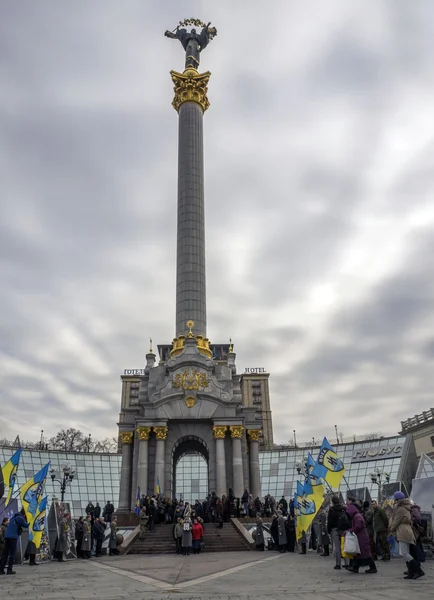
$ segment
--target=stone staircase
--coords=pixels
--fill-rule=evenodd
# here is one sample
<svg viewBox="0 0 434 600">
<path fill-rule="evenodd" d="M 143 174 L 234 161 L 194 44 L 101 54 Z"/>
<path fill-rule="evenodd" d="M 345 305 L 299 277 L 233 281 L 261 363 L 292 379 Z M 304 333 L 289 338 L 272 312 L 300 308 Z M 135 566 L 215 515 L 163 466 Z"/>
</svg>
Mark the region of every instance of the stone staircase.
<svg viewBox="0 0 434 600">
<path fill-rule="evenodd" d="M 243 539 L 231 522 L 224 524 L 222 529 L 217 528 L 215 524 L 204 524 L 204 540 L 205 548 L 204 552 L 218 552 L 245 551 L 250 549 L 248 545 Z M 162 554 L 175 553 L 175 543 L 172 536 L 172 525 L 161 524 L 156 526 L 153 532 L 147 531 L 145 539 L 141 540 L 138 536 L 127 552 L 129 554 Z"/>
</svg>

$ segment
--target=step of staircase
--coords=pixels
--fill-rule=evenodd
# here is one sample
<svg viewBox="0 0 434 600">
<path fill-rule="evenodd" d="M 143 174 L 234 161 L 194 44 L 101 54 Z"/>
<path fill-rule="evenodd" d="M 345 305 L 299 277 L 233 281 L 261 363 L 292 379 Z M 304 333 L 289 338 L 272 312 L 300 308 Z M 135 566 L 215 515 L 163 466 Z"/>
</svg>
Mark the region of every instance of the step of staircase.
<svg viewBox="0 0 434 600">
<path fill-rule="evenodd" d="M 205 552 L 232 552 L 249 550 L 249 547 L 231 523 L 224 523 L 223 529 L 217 528 L 215 524 L 204 524 L 204 536 Z M 146 536 L 144 540 L 137 538 L 129 549 L 128 554 L 166 554 L 175 552 L 175 544 L 172 534 L 172 525 L 161 524 L 156 526 L 153 532 L 146 531 Z"/>
</svg>

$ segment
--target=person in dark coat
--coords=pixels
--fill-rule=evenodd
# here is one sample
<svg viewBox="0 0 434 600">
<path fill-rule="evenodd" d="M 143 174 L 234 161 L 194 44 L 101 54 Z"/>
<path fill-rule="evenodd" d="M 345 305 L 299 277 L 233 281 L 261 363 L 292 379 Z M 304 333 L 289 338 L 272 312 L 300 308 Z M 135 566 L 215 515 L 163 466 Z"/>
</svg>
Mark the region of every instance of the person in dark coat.
<svg viewBox="0 0 434 600">
<path fill-rule="evenodd" d="M 373 520 L 373 510 L 370 509 L 369 501 L 365 500 L 363 504 L 362 513 L 363 517 L 364 517 L 369 537 L 370 541 L 371 549 L 371 553 L 374 561 L 378 560 L 377 553 L 377 546 L 375 536 Z"/>
<path fill-rule="evenodd" d="M 0 563 L 0 574 L 5 574 L 4 570 L 7 563 L 7 574 L 15 574 L 13 567 L 18 540 L 18 539 L 21 534 L 21 529 L 29 527 L 24 508 L 18 513 L 17 513 L 11 518 L 6 530 L 4 537 L 4 548 Z"/>
<path fill-rule="evenodd" d="M 92 528 L 91 515 L 89 514 L 83 522 L 83 535 L 82 542 L 80 550 L 81 556 L 84 559 L 91 559 L 92 539 Z"/>
<path fill-rule="evenodd" d="M 335 559 L 335 563 L 334 570 L 341 570 L 342 555 L 341 554 L 341 535 L 344 531 L 343 524 L 350 526 L 350 522 L 344 511 L 344 508 L 336 495 L 331 498 L 332 503 L 329 509 L 327 517 L 327 530 L 330 535 L 332 540 Z M 344 564 L 346 568 L 348 565 L 348 559 L 344 559 Z"/>
<path fill-rule="evenodd" d="M 36 563 L 36 557 L 37 549 L 35 544 L 33 541 L 29 541 L 27 547 L 25 555 L 28 557 L 29 561 L 29 566 L 38 566 L 39 564 L 40 563 Z"/>
<path fill-rule="evenodd" d="M 323 551 L 320 556 L 329 556 L 330 552 L 329 553 L 330 545 L 330 537 L 327 530 L 327 517 L 325 512 L 322 507 L 319 512 L 318 518 L 319 532 L 319 545 L 322 547 Z"/>
<path fill-rule="evenodd" d="M 346 511 L 351 521 L 351 528 L 347 531 L 356 534 L 360 548 L 360 554 L 354 557 L 353 564 L 348 570 L 354 573 L 358 573 L 360 566 L 369 566 L 369 569 L 364 572 L 367 574 L 377 573 L 377 569 L 372 557 L 369 537 L 363 516 L 355 505 L 351 504 L 347 506 Z"/>
<path fill-rule="evenodd" d="M 97 502 L 95 507 L 94 508 L 94 517 L 95 519 L 99 519 L 101 515 L 101 508 L 98 502 Z"/>
<path fill-rule="evenodd" d="M 3 518 L 2 523 L 0 526 L 0 561 L 2 557 L 5 544 L 5 536 L 6 532 L 9 522 L 10 521 L 8 517 L 4 517 L 6 518 Z"/>
<path fill-rule="evenodd" d="M 107 501 L 107 502 L 104 508 L 103 515 L 104 519 L 107 523 L 111 522 L 112 516 L 114 512 L 114 505 L 110 502 L 112 501 Z"/>
<path fill-rule="evenodd" d="M 65 511 L 58 525 L 58 537 L 56 546 L 56 550 L 58 562 L 66 562 L 64 557 L 70 550 L 70 538 L 69 534 L 71 517 L 69 512 Z"/>
<path fill-rule="evenodd" d="M 94 508 L 95 508 L 92 502 L 90 500 L 85 510 L 86 514 L 91 516 L 92 525 L 93 527 L 94 519 Z"/>
<path fill-rule="evenodd" d="M 284 496 L 283 494 L 282 497 L 279 502 L 279 504 L 282 508 L 282 512 L 284 516 L 286 516 L 288 511 L 288 505 L 287 501 Z"/>
<path fill-rule="evenodd" d="M 109 554 L 110 556 L 119 554 L 119 552 L 117 548 L 117 529 L 118 531 L 117 522 L 117 517 L 113 517 L 110 524 L 110 531 L 109 550 Z"/>
<path fill-rule="evenodd" d="M 248 517 L 249 515 L 249 493 L 247 489 L 246 488 L 241 498 L 241 501 L 243 505 L 245 516 Z"/>
<path fill-rule="evenodd" d="M 94 537 L 96 541 L 96 548 L 95 557 L 98 557 L 102 556 L 102 545 L 104 540 L 105 528 L 103 524 L 101 519 L 96 519 L 93 528 Z"/>
<path fill-rule="evenodd" d="M 277 513 L 278 535 L 278 540 L 279 552 L 283 553 L 286 552 L 287 541 L 285 521 L 281 510 L 278 510 Z"/>
<path fill-rule="evenodd" d="M 75 525 L 76 550 L 77 554 L 77 558 L 82 558 L 81 551 L 82 544 L 83 540 L 83 517 L 79 517 L 79 518 Z"/>
<path fill-rule="evenodd" d="M 263 551 L 265 550 L 265 544 L 263 526 L 263 522 L 260 513 L 257 513 L 256 518 L 256 535 L 255 542 L 256 550 Z"/>
<path fill-rule="evenodd" d="M 270 533 L 272 537 L 275 547 L 276 550 L 280 549 L 279 548 L 279 541 L 278 524 L 277 515 L 273 515 L 272 523 L 271 524 L 270 529 Z"/>
<path fill-rule="evenodd" d="M 224 506 L 222 500 L 218 499 L 217 500 L 215 506 L 215 511 L 216 519 L 218 524 L 217 528 L 223 528 L 224 514 Z"/>
<path fill-rule="evenodd" d="M 390 548 L 387 539 L 388 537 L 389 521 L 386 511 L 379 507 L 377 501 L 373 500 L 372 503 L 372 521 L 374 532 L 375 544 L 377 548 L 379 546 L 383 561 L 390 561 Z"/>
<path fill-rule="evenodd" d="M 287 519 L 285 523 L 286 534 L 287 540 L 287 551 L 293 553 L 295 550 L 296 538 L 296 534 L 295 521 L 289 512 Z"/>
</svg>

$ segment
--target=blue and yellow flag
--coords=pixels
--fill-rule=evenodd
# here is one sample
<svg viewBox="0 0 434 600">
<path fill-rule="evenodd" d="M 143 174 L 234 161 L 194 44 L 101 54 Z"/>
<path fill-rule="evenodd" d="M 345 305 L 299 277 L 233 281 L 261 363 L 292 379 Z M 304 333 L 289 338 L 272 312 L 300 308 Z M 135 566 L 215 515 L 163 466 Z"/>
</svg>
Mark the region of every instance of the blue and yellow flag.
<svg viewBox="0 0 434 600">
<path fill-rule="evenodd" d="M 344 464 L 326 438 L 324 438 L 316 463 L 312 470 L 312 474 L 314 477 L 323 478 L 331 487 L 335 489 L 339 488 L 340 483 L 345 472 L 345 468 Z"/>
<path fill-rule="evenodd" d="M 312 473 L 315 463 L 314 459 L 309 452 L 307 460 L 307 475 L 305 487 L 305 491 L 306 495 L 313 494 L 318 503 L 323 499 L 325 490 L 324 481 L 322 478 L 315 477 Z"/>
<path fill-rule="evenodd" d="M 158 477 L 157 476 L 156 490 L 156 494 L 160 495 L 158 494 L 162 493 L 160 491 L 160 482 Z"/>
<path fill-rule="evenodd" d="M 44 488 L 50 464 L 50 462 L 37 473 L 21 487 L 21 503 L 26 512 L 29 523 L 36 517 L 38 507 L 44 494 Z"/>
<path fill-rule="evenodd" d="M 16 473 L 18 469 L 22 451 L 20 447 L 5 465 L 2 469 L 2 472 L 5 486 L 8 486 L 8 492 L 5 503 L 5 507 L 7 507 L 12 497 L 14 490 L 17 477 Z"/>
<path fill-rule="evenodd" d="M 41 541 L 43 531 L 45 528 L 45 523 L 46 511 L 48 502 L 48 498 L 46 495 L 40 502 L 37 508 L 36 515 L 29 524 L 29 540 L 34 542 L 36 549 L 39 549 Z"/>
<path fill-rule="evenodd" d="M 137 516 L 139 516 L 140 512 L 140 488 L 138 487 L 136 502 L 135 513 L 136 511 Z"/>
</svg>

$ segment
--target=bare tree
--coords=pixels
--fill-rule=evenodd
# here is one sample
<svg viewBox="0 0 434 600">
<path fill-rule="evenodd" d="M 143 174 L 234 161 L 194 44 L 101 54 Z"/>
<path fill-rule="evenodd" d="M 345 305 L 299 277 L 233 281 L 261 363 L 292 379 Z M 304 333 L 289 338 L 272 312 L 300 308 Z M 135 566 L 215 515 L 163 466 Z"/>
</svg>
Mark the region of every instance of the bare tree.
<svg viewBox="0 0 434 600">
<path fill-rule="evenodd" d="M 87 450 L 86 446 L 87 444 L 82 432 L 74 428 L 70 428 L 66 430 L 63 429 L 57 433 L 57 435 L 49 440 L 49 448 L 55 450 L 70 451 L 74 451 Z"/>
<path fill-rule="evenodd" d="M 94 449 L 95 452 L 114 453 L 118 453 L 118 441 L 116 437 L 107 437 L 102 440 L 96 443 Z"/>
</svg>

